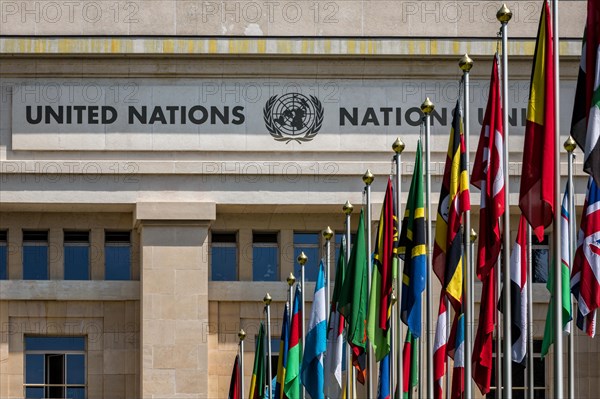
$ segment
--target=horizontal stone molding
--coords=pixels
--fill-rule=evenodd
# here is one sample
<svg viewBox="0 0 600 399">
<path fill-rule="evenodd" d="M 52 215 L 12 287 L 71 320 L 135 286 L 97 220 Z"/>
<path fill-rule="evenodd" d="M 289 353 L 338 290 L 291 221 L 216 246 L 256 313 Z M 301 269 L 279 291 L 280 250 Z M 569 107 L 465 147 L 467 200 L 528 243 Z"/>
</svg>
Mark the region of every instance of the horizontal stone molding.
<svg viewBox="0 0 600 399">
<path fill-rule="evenodd" d="M 140 300 L 140 285 L 139 281 L 73 281 L 57 280 L 53 281 L 23 280 L 4 280 L 0 282 L 0 300 L 62 300 L 85 301 L 115 301 Z"/>
</svg>

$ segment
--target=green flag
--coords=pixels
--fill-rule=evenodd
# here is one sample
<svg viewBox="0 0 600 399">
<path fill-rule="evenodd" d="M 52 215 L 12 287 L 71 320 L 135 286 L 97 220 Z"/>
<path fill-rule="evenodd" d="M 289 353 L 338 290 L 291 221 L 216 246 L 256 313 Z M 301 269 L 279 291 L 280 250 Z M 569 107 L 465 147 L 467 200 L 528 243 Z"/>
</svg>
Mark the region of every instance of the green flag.
<svg viewBox="0 0 600 399">
<path fill-rule="evenodd" d="M 250 384 L 249 399 L 262 399 L 264 394 L 265 364 L 265 355 L 263 339 L 264 341 L 264 324 L 261 322 L 255 348 L 255 356 L 252 376 Z"/>
<path fill-rule="evenodd" d="M 367 319 L 368 284 L 368 271 L 364 229 L 364 211 L 361 210 L 356 237 L 356 241 L 353 245 L 347 271 L 339 298 L 339 311 L 344 316 L 348 323 L 347 334 L 346 338 L 352 349 L 352 364 L 358 369 L 357 378 L 359 382 L 364 383 L 366 375 L 366 363 L 365 354 L 367 335 L 366 331 Z"/>
</svg>

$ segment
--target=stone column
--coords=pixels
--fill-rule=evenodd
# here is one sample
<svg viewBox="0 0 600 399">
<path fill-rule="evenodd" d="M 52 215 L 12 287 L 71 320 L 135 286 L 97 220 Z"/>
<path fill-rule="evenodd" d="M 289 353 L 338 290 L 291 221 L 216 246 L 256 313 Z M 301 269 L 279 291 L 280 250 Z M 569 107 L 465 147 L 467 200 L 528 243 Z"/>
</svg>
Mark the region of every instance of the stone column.
<svg viewBox="0 0 600 399">
<path fill-rule="evenodd" d="M 208 248 L 208 226 L 216 217 L 215 203 L 145 203 L 137 203 L 134 222 L 140 234 L 141 314 L 141 357 L 140 390 L 143 399 L 160 398 L 207 398 L 208 386 Z"/>
</svg>

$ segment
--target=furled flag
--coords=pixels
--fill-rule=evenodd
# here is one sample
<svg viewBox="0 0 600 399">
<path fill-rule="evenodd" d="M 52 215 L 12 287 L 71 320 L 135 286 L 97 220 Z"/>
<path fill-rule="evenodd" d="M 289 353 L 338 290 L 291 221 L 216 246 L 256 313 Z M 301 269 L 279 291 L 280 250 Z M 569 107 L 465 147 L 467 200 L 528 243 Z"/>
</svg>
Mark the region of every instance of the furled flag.
<svg viewBox="0 0 600 399">
<path fill-rule="evenodd" d="M 552 31 L 548 1 L 545 1 L 542 8 L 534 57 L 527 115 L 523 156 L 519 204 L 520 208 L 539 240 L 542 241 L 545 227 L 549 226 L 552 222 L 555 207 L 554 200 L 554 152 L 555 148 L 554 137 L 555 129 L 554 110 L 555 98 Z"/>
<path fill-rule="evenodd" d="M 512 340 L 512 361 L 520 364 L 524 364 L 527 350 L 528 321 L 528 293 L 529 285 L 527 282 L 527 255 L 528 251 L 527 246 L 527 220 L 521 215 L 516 239 L 510 259 L 511 281 L 511 306 L 512 332 L 511 336 Z"/>
<path fill-rule="evenodd" d="M 588 183 L 588 190 L 583 210 L 578 240 L 578 245 L 574 260 L 572 280 L 573 292 L 578 301 L 578 313 L 577 324 L 579 328 L 590 336 L 594 338 L 597 309 L 600 305 L 600 188 L 591 177 Z"/>
<path fill-rule="evenodd" d="M 483 395 L 487 394 L 490 390 L 492 370 L 493 334 L 496 320 L 495 285 L 496 264 L 499 257 L 501 240 L 499 219 L 505 211 L 504 194 L 503 153 L 504 144 L 499 74 L 498 76 L 498 57 L 496 53 L 493 63 L 488 100 L 478 147 L 473 168 L 472 184 L 481 190 L 478 251 L 476 271 L 478 277 L 483 284 L 478 326 L 472 354 L 473 378 Z"/>
<path fill-rule="evenodd" d="M 369 340 L 374 349 L 377 361 L 381 361 L 390 351 L 390 334 L 388 334 L 391 312 L 391 304 L 392 282 L 396 274 L 397 262 L 396 256 L 398 235 L 395 222 L 394 199 L 391 178 L 388 182 L 380 217 L 375 247 L 374 260 L 375 265 L 372 269 L 372 276 L 369 302 L 368 325 L 367 331 Z"/>
<path fill-rule="evenodd" d="M 470 209 L 469 184 L 468 173 L 466 167 L 466 158 L 462 124 L 461 96 L 459 96 L 454 111 L 445 167 L 439 201 L 436 223 L 435 242 L 432 261 L 434 271 L 441 283 L 444 291 L 450 300 L 455 310 L 460 311 L 461 305 L 463 282 L 463 235 L 461 229 L 463 213 Z"/>
<path fill-rule="evenodd" d="M 571 307 L 570 282 L 570 249 L 569 232 L 569 221 L 570 217 L 569 212 L 570 201 L 569 196 L 569 187 L 567 183 L 561 209 L 561 274 L 562 290 L 561 294 L 562 298 L 562 324 L 565 331 L 569 332 L 569 323 L 572 318 Z M 547 288 L 550 293 L 550 302 L 548 308 L 544 333 L 542 344 L 541 355 L 545 356 L 548 352 L 550 346 L 554 341 L 554 309 L 555 304 L 553 288 L 556 268 L 552 267 L 548 274 Z"/>
<path fill-rule="evenodd" d="M 324 381 L 324 372 L 323 359 L 327 344 L 327 302 L 324 279 L 324 269 L 322 260 L 319 265 L 317 280 L 315 287 L 314 298 L 308 325 L 308 330 L 305 339 L 304 353 L 302 358 L 301 377 L 302 382 L 312 399 L 324 399 L 324 393 L 323 389 Z"/>
<path fill-rule="evenodd" d="M 297 284 L 294 296 L 294 303 L 292 313 L 292 318 L 290 324 L 289 343 L 284 384 L 284 392 L 288 399 L 299 399 L 301 396 L 300 371 L 300 366 L 302 359 L 302 321 L 303 313 L 301 297 L 301 289 L 300 284 Z"/>
<path fill-rule="evenodd" d="M 368 279 L 368 271 L 364 229 L 364 211 L 361 210 L 356 236 L 356 241 L 352 247 L 352 251 L 338 304 L 340 313 L 344 316 L 347 321 L 347 327 L 346 338 L 352 349 L 352 364 L 357 370 L 357 379 L 360 383 L 364 384 L 366 380 L 366 349 L 367 333 L 366 329 L 367 321 Z"/>
<path fill-rule="evenodd" d="M 265 358 L 264 339 L 265 329 L 263 323 L 261 322 L 258 335 L 256 341 L 254 364 L 253 371 L 250 383 L 249 399 L 263 399 L 265 390 Z"/>
<path fill-rule="evenodd" d="M 419 340 L 408 329 L 406 336 L 403 352 L 403 364 L 402 362 L 403 370 L 403 399 L 412 399 L 414 387 L 416 387 L 419 383 L 419 349 L 418 344 Z"/>
<path fill-rule="evenodd" d="M 450 399 L 462 399 L 464 392 L 464 327 L 464 314 L 460 313 L 458 317 L 454 322 L 457 323 L 454 358 L 454 365 L 452 383 Z"/>
<path fill-rule="evenodd" d="M 587 19 L 583 42 L 582 53 L 572 118 L 571 134 L 584 152 L 584 171 L 593 176 L 597 185 L 600 185 L 600 5 L 597 0 L 587 0 Z"/>
<path fill-rule="evenodd" d="M 422 154 L 420 139 L 417 143 L 414 169 L 405 212 L 403 219 L 398 251 L 400 256 L 404 261 L 401 298 L 401 318 L 415 337 L 421 337 L 421 301 L 422 293 L 425 289 L 427 268 L 426 270 L 426 262 L 425 227 L 424 214 Z"/>
<path fill-rule="evenodd" d="M 377 399 L 391 399 L 390 384 L 390 357 L 389 353 L 380 361 L 379 368 L 379 379 L 378 384 Z"/>
<path fill-rule="evenodd" d="M 229 393 L 228 395 L 228 399 L 239 399 L 241 392 L 240 379 L 239 358 L 238 354 L 235 359 L 231 377 Z"/>
<path fill-rule="evenodd" d="M 330 311 L 327 341 L 327 350 L 325 354 L 325 395 L 333 399 L 341 398 L 343 386 L 343 378 L 342 374 L 343 364 L 344 342 L 343 333 L 345 320 L 338 310 L 338 302 L 344 279 L 346 264 L 345 255 L 346 257 L 346 249 L 345 237 L 343 237 L 341 243 L 336 271 L 335 285 L 333 290 Z"/>
<path fill-rule="evenodd" d="M 284 387 L 287 359 L 289 347 L 289 305 L 286 303 L 284 310 L 282 321 L 282 326 L 280 343 L 277 369 L 276 382 L 276 386 L 274 392 L 274 399 L 286 399 L 284 391 Z"/>
<path fill-rule="evenodd" d="M 449 319 L 449 314 L 446 305 L 446 297 L 441 295 L 440 301 L 437 324 L 435 333 L 433 362 L 434 366 L 434 399 L 442 399 L 443 395 L 443 378 L 446 373 L 447 351 L 447 342 L 450 322 Z"/>
</svg>

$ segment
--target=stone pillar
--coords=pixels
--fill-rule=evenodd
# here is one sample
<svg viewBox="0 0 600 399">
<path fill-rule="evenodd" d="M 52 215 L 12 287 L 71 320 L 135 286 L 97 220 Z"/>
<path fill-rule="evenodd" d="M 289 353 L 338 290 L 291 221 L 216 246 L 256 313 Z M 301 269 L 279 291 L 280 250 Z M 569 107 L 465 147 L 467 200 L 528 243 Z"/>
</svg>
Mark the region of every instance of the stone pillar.
<svg viewBox="0 0 600 399">
<path fill-rule="evenodd" d="M 208 226 L 216 217 L 215 203 L 137 203 L 134 222 L 140 234 L 141 314 L 141 360 L 140 387 L 142 399 L 167 398 L 207 398 L 208 386 L 208 248 Z"/>
</svg>

